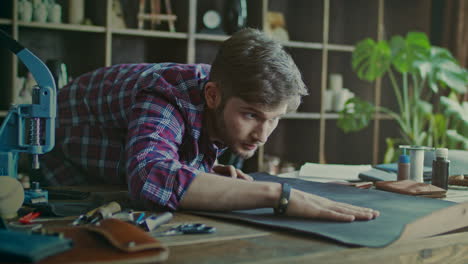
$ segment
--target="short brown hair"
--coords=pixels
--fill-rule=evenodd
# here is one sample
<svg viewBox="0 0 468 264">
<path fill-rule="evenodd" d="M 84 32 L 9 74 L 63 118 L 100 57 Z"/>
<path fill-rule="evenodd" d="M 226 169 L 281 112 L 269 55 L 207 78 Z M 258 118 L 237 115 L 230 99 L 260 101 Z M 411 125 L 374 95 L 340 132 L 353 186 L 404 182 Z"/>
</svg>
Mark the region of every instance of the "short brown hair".
<svg viewBox="0 0 468 264">
<path fill-rule="evenodd" d="M 224 104 L 231 97 L 238 97 L 249 103 L 259 104 L 272 107 L 277 106 L 282 103 L 287 102 L 289 111 L 293 111 L 297 109 L 300 103 L 302 96 L 307 95 L 307 90 L 302 78 L 299 70 L 291 57 L 284 49 L 281 44 L 273 40 L 260 31 L 252 28 L 248 28 L 239 31 L 223 42 L 212 65 L 210 80 L 217 83 L 221 86 L 222 100 Z"/>
</svg>

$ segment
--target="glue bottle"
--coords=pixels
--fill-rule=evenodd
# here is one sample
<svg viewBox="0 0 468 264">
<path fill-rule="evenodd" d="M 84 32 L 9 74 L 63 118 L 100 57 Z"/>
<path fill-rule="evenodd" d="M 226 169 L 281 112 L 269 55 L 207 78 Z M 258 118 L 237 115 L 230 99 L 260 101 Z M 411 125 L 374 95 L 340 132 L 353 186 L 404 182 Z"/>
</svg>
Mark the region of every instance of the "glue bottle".
<svg viewBox="0 0 468 264">
<path fill-rule="evenodd" d="M 398 168 L 397 180 L 400 181 L 409 179 L 410 171 L 410 160 L 409 156 L 405 153 L 401 155 L 400 155 L 399 159 Z"/>
<path fill-rule="evenodd" d="M 446 189 L 448 188 L 448 184 L 449 166 L 450 162 L 448 159 L 448 149 L 446 148 L 437 148 L 435 151 L 435 159 L 433 160 L 432 171 L 432 184 L 441 188 Z"/>
</svg>

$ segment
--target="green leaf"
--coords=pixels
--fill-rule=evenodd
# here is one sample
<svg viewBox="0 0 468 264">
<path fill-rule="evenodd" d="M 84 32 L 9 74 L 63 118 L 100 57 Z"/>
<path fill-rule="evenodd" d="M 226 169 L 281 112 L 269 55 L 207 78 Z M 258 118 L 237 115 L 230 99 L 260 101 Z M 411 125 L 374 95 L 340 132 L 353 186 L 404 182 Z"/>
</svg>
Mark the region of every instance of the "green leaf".
<svg viewBox="0 0 468 264">
<path fill-rule="evenodd" d="M 369 81 L 373 81 L 377 78 L 383 75 L 389 69 L 391 61 L 391 52 L 387 42 L 385 41 L 381 41 L 376 43 L 373 39 L 368 38 L 361 41 L 357 44 L 352 56 L 352 67 L 356 72 L 359 78 L 365 80 Z"/>
<path fill-rule="evenodd" d="M 387 147 L 386 151 L 384 155 L 384 163 L 389 163 L 393 162 L 394 158 L 396 155 L 395 151 L 395 147 L 394 140 L 391 138 L 387 138 L 385 139 L 387 146 Z"/>
<path fill-rule="evenodd" d="M 447 130 L 447 134 L 448 138 L 457 144 L 459 144 L 461 145 L 463 149 L 468 149 L 468 138 L 462 135 L 458 134 L 456 130 Z"/>
<path fill-rule="evenodd" d="M 433 112 L 433 107 L 431 103 L 425 101 L 419 100 L 416 103 L 416 107 L 419 112 L 423 114 L 423 116 L 428 117 L 426 116 L 431 116 Z"/>
<path fill-rule="evenodd" d="M 468 102 L 463 102 L 461 105 L 456 99 L 452 99 L 448 97 L 443 96 L 440 98 L 440 102 L 444 107 L 444 113 L 448 116 L 453 116 L 458 120 L 462 121 L 465 125 L 468 125 Z"/>
<path fill-rule="evenodd" d="M 467 91 L 468 79 L 468 75 L 466 71 L 462 68 L 452 61 L 446 61 L 439 64 L 438 69 L 436 76 L 437 80 L 441 82 L 456 91 L 460 93 L 466 93 Z"/>
<path fill-rule="evenodd" d="M 460 93 L 465 93 L 468 85 L 468 73 L 465 68 L 460 67 L 449 51 L 443 48 L 437 47 L 431 47 L 429 56 L 425 57 L 423 56 L 414 61 L 414 65 L 422 79 L 427 80 L 429 86 L 434 93 L 438 93 L 439 87 L 448 87 Z"/>
<path fill-rule="evenodd" d="M 366 101 L 364 101 L 358 98 L 351 98 L 346 102 L 343 110 L 339 112 L 339 116 L 337 124 L 345 133 L 358 131 L 363 129 L 368 126 L 375 112 L 375 109 L 373 105 Z"/>
<path fill-rule="evenodd" d="M 447 120 L 445 116 L 439 113 L 435 114 L 431 117 L 431 124 L 429 128 L 431 130 L 433 138 L 434 141 L 432 146 L 437 147 L 443 147 L 442 144 L 444 140 L 442 139 L 446 136 L 447 124 Z"/>
<path fill-rule="evenodd" d="M 390 40 L 390 45 L 392 52 L 392 64 L 398 72 L 402 73 L 415 72 L 416 70 L 414 64 L 416 60 L 428 57 L 430 53 L 430 43 L 427 37 L 424 33 L 416 32 L 409 32 L 405 39 L 400 36 L 395 36 Z"/>
</svg>

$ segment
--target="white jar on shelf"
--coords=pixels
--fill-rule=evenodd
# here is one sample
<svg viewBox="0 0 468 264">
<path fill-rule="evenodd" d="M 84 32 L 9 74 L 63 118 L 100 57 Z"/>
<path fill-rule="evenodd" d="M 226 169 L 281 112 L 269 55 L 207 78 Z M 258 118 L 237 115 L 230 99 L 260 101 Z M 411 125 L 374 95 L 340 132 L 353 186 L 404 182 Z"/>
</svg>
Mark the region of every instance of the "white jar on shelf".
<svg viewBox="0 0 468 264">
<path fill-rule="evenodd" d="M 68 12 L 69 18 L 69 23 L 72 24 L 82 24 L 84 20 L 85 3 L 84 0 L 69 0 L 69 8 Z"/>
<path fill-rule="evenodd" d="M 350 89 L 344 88 L 335 93 L 335 97 L 333 110 L 336 112 L 339 112 L 343 110 L 346 102 L 350 99 L 354 97 L 354 93 L 349 90 Z"/>
<path fill-rule="evenodd" d="M 335 91 L 337 90 L 341 90 L 343 87 L 343 78 L 341 74 L 338 74 L 334 73 L 329 75 L 329 87 L 330 89 Z"/>
<path fill-rule="evenodd" d="M 18 2 L 18 19 L 24 22 L 31 22 L 32 20 L 33 10 L 33 6 L 31 2 L 27 0 L 22 0 Z"/>
<path fill-rule="evenodd" d="M 62 9 L 60 5 L 60 4 L 55 3 L 51 2 L 48 6 L 49 15 L 48 17 L 48 21 L 52 23 L 61 23 L 62 21 Z"/>
<path fill-rule="evenodd" d="M 34 21 L 43 23 L 47 21 L 48 13 L 48 9 L 47 4 L 43 3 L 44 2 L 40 2 L 34 5 L 33 19 Z"/>
</svg>

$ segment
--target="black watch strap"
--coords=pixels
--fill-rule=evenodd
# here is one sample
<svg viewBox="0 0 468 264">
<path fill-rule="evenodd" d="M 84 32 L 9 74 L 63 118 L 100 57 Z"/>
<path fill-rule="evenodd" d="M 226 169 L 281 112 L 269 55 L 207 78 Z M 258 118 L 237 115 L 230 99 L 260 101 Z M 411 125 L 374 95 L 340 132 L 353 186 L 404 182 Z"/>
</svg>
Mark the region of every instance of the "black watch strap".
<svg viewBox="0 0 468 264">
<path fill-rule="evenodd" d="M 282 183 L 282 189 L 281 193 L 280 198 L 277 205 L 274 209 L 274 213 L 277 215 L 283 215 L 285 214 L 289 204 L 289 202 L 292 186 L 287 183 Z"/>
</svg>

